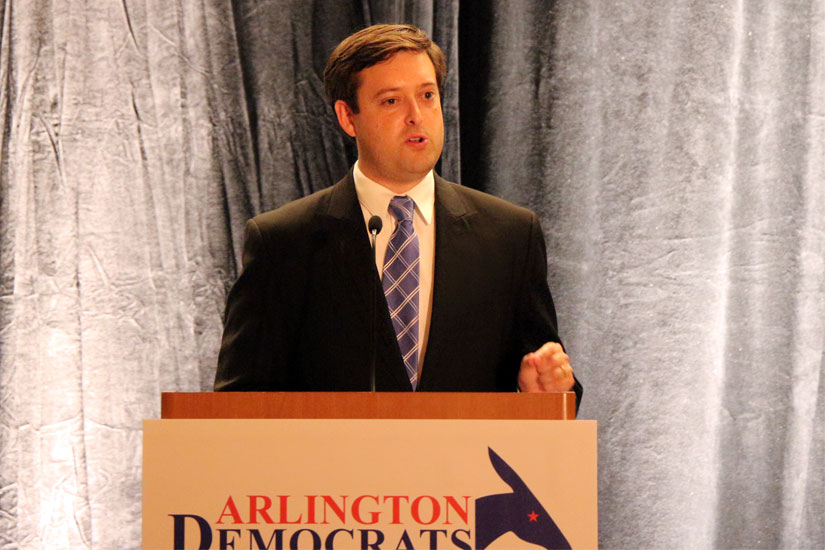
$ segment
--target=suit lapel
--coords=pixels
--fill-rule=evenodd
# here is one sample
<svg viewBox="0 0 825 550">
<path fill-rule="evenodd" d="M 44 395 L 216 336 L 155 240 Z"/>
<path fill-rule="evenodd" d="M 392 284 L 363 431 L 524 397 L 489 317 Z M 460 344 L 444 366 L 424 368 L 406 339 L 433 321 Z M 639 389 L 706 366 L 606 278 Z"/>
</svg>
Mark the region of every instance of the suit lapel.
<svg viewBox="0 0 825 550">
<path fill-rule="evenodd" d="M 392 389 L 412 389 L 405 370 L 380 282 L 375 269 L 372 250 L 363 215 L 355 190 L 353 177 L 351 172 L 332 188 L 326 208 L 322 208 L 318 216 L 318 224 L 326 229 L 333 243 L 335 260 L 343 292 L 351 291 L 357 296 L 356 301 L 363 314 L 360 318 L 368 318 L 370 301 L 375 297 L 377 364 L 377 381 L 381 390 L 381 379 L 391 378 Z M 363 330 L 372 330 L 368 325 Z"/>
<path fill-rule="evenodd" d="M 359 302 L 366 306 L 370 298 L 370 284 L 377 278 L 371 262 L 372 254 L 368 236 L 364 226 L 363 216 L 356 195 L 351 173 L 332 188 L 326 208 L 321 210 L 318 220 L 319 224 L 328 231 L 334 244 L 335 263 L 346 286 L 358 294 Z"/>
<path fill-rule="evenodd" d="M 475 234 L 470 227 L 473 211 L 461 198 L 451 185 L 436 175 L 435 200 L 435 219 L 436 227 L 432 309 L 428 341 L 420 389 L 427 389 L 436 378 L 443 363 L 462 360 L 452 353 L 451 339 L 456 337 L 456 329 L 461 326 L 460 313 L 463 309 L 456 302 L 467 290 L 467 272 L 466 259 L 474 256 L 471 252 L 477 245 Z"/>
</svg>

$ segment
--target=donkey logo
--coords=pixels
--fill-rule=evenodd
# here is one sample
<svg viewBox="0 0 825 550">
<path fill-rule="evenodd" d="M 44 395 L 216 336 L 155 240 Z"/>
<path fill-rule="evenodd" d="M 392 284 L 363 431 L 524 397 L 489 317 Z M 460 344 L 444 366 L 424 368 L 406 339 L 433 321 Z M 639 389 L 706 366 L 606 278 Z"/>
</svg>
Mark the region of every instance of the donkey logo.
<svg viewBox="0 0 825 550">
<path fill-rule="evenodd" d="M 570 549 L 571 545 L 548 513 L 515 471 L 489 447 L 489 460 L 501 479 L 512 488 L 513 492 L 484 496 L 476 499 L 476 550 L 484 550 L 495 540 L 502 535 L 511 531 L 522 540 L 549 549 Z"/>
</svg>

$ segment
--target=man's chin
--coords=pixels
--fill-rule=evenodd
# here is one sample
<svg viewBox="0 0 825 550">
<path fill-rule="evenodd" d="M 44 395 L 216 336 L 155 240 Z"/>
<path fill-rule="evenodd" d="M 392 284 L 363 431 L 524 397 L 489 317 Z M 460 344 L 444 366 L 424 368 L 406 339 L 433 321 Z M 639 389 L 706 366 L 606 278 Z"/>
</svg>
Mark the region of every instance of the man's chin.
<svg viewBox="0 0 825 550">
<path fill-rule="evenodd" d="M 434 168 L 440 156 L 439 154 L 438 156 L 431 154 L 426 155 L 422 154 L 417 158 L 411 158 L 404 168 L 409 175 L 411 179 L 415 179 L 420 180 Z"/>
</svg>

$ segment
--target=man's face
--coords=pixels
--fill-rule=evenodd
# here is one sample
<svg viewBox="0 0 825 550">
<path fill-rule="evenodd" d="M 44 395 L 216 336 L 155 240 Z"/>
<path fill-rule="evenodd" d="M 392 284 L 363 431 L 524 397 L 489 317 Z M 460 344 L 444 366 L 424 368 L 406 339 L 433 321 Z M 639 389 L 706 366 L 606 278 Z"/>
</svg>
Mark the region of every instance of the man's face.
<svg viewBox="0 0 825 550">
<path fill-rule="evenodd" d="M 420 181 L 435 165 L 442 151 L 444 133 L 442 111 L 434 67 L 428 55 L 423 52 L 400 51 L 388 59 L 359 72 L 360 85 L 356 94 L 360 113 L 354 113 L 345 102 L 339 100 L 335 105 L 336 114 L 343 129 L 356 139 L 359 157 L 359 167 L 366 176 L 396 192 L 404 192 Z"/>
</svg>

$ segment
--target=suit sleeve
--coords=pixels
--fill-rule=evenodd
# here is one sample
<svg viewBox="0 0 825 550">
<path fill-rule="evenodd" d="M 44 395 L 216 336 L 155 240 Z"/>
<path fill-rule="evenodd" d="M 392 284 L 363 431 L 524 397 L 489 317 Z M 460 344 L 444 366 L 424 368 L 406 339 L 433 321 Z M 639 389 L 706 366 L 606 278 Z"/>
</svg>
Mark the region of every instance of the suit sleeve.
<svg viewBox="0 0 825 550">
<path fill-rule="evenodd" d="M 536 350 L 548 341 L 557 342 L 563 345 L 558 334 L 556 312 L 547 281 L 547 260 L 545 242 L 538 218 L 533 214 L 531 218 L 530 234 L 525 265 L 525 272 L 518 298 L 516 320 L 517 355 L 519 362 L 524 355 Z M 584 391 L 580 382 L 574 377 L 575 382 L 573 389 L 576 395 L 577 411 Z"/>
<path fill-rule="evenodd" d="M 290 363 L 289 328 L 287 309 L 281 297 L 283 290 L 278 272 L 274 268 L 272 258 L 276 253 L 274 245 L 266 240 L 254 220 L 249 220 L 246 227 L 242 272 L 230 291 L 225 309 L 224 327 L 214 387 L 215 391 L 274 391 L 286 389 L 288 376 L 287 367 Z"/>
</svg>

